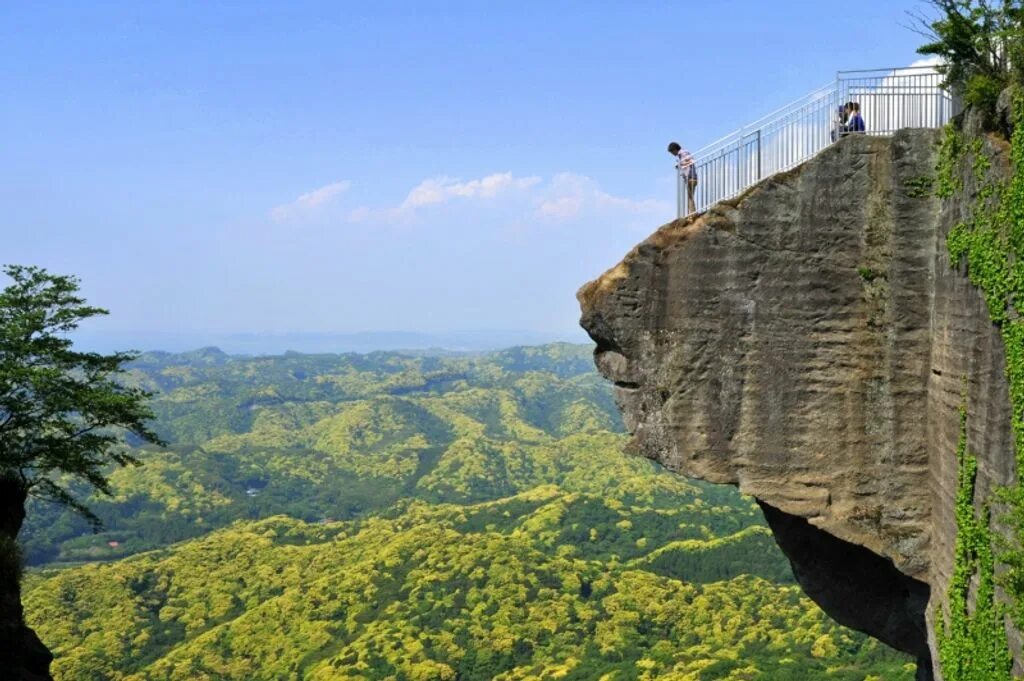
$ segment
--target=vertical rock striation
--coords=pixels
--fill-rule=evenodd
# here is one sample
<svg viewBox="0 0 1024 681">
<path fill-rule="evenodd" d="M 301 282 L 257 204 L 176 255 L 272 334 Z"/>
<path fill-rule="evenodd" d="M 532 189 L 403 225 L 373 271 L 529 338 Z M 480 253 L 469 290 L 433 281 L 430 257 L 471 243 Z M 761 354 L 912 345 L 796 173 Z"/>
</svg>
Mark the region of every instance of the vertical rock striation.
<svg viewBox="0 0 1024 681">
<path fill-rule="evenodd" d="M 980 293 L 950 264 L 944 238 L 970 203 L 941 205 L 930 190 L 935 171 L 939 131 L 908 130 L 891 137 L 850 136 L 794 170 L 767 179 L 737 199 L 719 204 L 704 214 L 665 225 L 627 255 L 620 264 L 579 290 L 583 326 L 596 342 L 595 360 L 601 372 L 615 383 L 617 399 L 632 434 L 631 449 L 680 473 L 718 483 L 732 483 L 757 499 L 806 592 L 834 617 L 918 658 L 920 679 L 932 678 L 933 616 L 942 605 L 952 571 L 958 409 L 966 396 L 972 407 L 968 444 L 979 457 L 978 491 L 1009 482 L 1014 472 L 1003 348 Z"/>
</svg>

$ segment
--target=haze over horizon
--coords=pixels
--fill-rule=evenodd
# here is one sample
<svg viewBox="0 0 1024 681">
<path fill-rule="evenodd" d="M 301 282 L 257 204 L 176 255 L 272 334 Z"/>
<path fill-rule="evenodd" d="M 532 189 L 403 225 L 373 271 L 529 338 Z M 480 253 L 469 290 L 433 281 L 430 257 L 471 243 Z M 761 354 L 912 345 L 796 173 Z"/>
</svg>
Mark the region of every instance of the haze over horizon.
<svg viewBox="0 0 1024 681">
<path fill-rule="evenodd" d="M 150 348 L 146 339 L 167 339 L 171 350 L 217 344 L 216 339 L 260 336 L 265 340 L 376 334 L 392 328 L 425 338 L 587 339 L 577 326 L 576 289 L 674 214 L 673 167 L 664 147 L 673 138 L 694 150 L 831 79 L 837 69 L 900 66 L 914 62 L 920 37 L 906 28 L 906 12 L 921 2 L 863 1 L 840 22 L 823 20 L 819 2 L 777 4 L 725 2 L 694 12 L 647 2 L 596 9 L 587 3 L 429 6 L 386 3 L 357 7 L 320 3 L 179 5 L 175 3 L 5 6 L 0 11 L 0 56 L 20 67 L 0 72 L 0 123 L 9 131 L 0 178 L 0 199 L 5 209 L 2 262 L 38 265 L 80 277 L 88 300 L 113 312 L 82 331 L 87 345 Z M 801 59 L 793 62 L 790 46 L 800 44 Z"/>
<path fill-rule="evenodd" d="M 86 327 L 73 336 L 76 347 L 82 350 L 107 353 L 128 350 L 176 353 L 194 351 L 212 347 L 231 355 L 274 355 L 290 352 L 309 354 L 366 353 L 378 351 L 442 351 L 475 353 L 500 350 L 518 346 L 536 346 L 562 342 L 586 344 L 590 340 L 582 329 L 561 335 L 519 330 L 454 330 L 444 333 L 424 333 L 398 330 L 343 333 L 302 333 L 298 332 L 269 334 L 249 333 L 107 332 Z"/>
</svg>

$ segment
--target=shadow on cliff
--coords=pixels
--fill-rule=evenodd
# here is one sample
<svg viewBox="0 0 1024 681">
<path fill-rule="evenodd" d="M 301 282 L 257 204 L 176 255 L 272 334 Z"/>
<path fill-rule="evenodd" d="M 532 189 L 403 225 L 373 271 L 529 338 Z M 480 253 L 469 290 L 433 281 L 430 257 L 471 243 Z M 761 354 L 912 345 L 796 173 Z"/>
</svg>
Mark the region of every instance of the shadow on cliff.
<svg viewBox="0 0 1024 681">
<path fill-rule="evenodd" d="M 806 519 L 787 514 L 763 502 L 758 502 L 778 544 L 791 563 L 795 578 L 807 595 L 840 624 L 863 631 L 892 647 L 915 657 L 918 664 L 917 681 L 933 680 L 931 652 L 929 648 L 925 615 L 931 591 L 927 584 L 903 574 L 889 561 L 860 546 L 839 539 L 811 525 Z"/>
</svg>

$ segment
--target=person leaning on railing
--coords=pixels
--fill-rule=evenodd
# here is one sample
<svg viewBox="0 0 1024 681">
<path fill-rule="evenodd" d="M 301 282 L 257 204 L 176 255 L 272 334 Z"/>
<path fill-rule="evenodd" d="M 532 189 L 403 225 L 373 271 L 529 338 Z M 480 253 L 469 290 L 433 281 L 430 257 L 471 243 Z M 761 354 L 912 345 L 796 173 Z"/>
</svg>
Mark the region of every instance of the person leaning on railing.
<svg viewBox="0 0 1024 681">
<path fill-rule="evenodd" d="M 681 147 L 677 142 L 671 142 L 668 147 L 668 152 L 677 158 L 676 168 L 677 168 L 680 178 L 685 178 L 687 186 L 688 207 L 687 214 L 696 213 L 695 192 L 698 182 L 695 160 L 689 152 Z"/>
</svg>

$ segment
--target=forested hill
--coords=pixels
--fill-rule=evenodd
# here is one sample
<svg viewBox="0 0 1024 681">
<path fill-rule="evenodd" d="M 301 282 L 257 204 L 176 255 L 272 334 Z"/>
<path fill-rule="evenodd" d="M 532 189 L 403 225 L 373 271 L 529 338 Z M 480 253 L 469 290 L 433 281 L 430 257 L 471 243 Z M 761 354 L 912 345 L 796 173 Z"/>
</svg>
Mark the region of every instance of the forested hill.
<svg viewBox="0 0 1024 681">
<path fill-rule="evenodd" d="M 145 466 L 112 472 L 115 499 L 91 499 L 107 527 L 93 536 L 82 522 L 48 507 L 33 506 L 24 540 L 34 563 L 24 589 L 27 619 L 54 653 L 57 679 L 394 679 L 398 681 L 513 679 L 777 679 L 910 680 L 907 659 L 833 623 L 800 594 L 755 505 L 731 488 L 692 483 L 620 452 L 625 439 L 608 385 L 593 373 L 590 347 L 554 345 L 466 357 L 391 354 L 235 358 L 211 349 L 180 355 L 148 354 L 134 365 L 129 379 L 156 392 L 157 427 L 172 447 L 144 452 Z"/>
<path fill-rule="evenodd" d="M 184 354 L 149 353 L 134 363 L 129 380 L 156 393 L 157 431 L 173 445 L 167 450 L 140 450 L 145 466 L 117 470 L 110 475 L 115 498 L 94 497 L 89 502 L 104 522 L 105 531 L 95 536 L 83 520 L 46 504 L 32 504 L 23 537 L 29 564 L 114 558 L 196 536 L 239 519 L 256 519 L 281 514 L 310 521 L 351 519 L 410 496 L 431 501 L 464 503 L 494 499 L 547 483 L 621 498 L 626 502 L 662 503 L 674 496 L 676 479 L 664 475 L 654 484 L 637 484 L 635 472 L 651 468 L 638 462 L 609 462 L 587 453 L 617 449 L 621 423 L 607 384 L 594 372 L 589 347 L 561 344 L 464 357 L 409 356 L 397 353 L 232 357 L 212 348 Z"/>
</svg>

